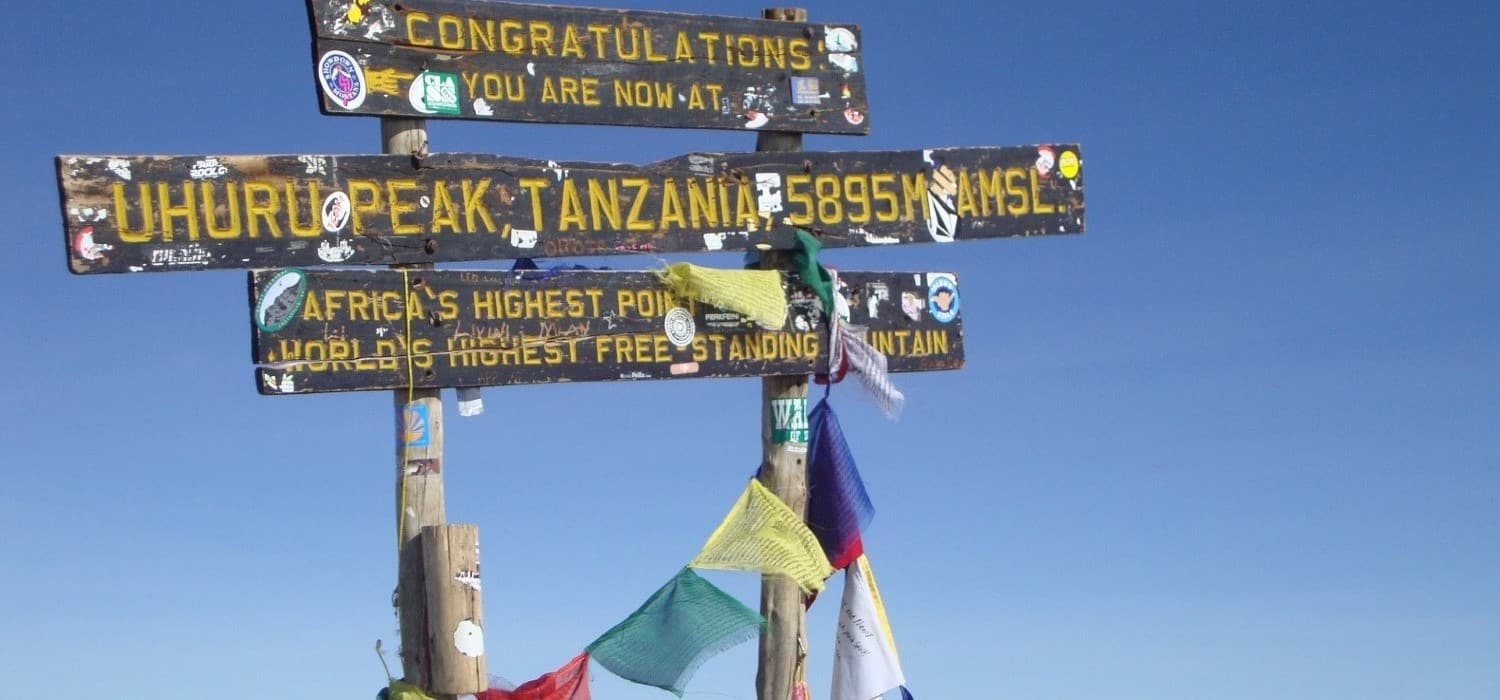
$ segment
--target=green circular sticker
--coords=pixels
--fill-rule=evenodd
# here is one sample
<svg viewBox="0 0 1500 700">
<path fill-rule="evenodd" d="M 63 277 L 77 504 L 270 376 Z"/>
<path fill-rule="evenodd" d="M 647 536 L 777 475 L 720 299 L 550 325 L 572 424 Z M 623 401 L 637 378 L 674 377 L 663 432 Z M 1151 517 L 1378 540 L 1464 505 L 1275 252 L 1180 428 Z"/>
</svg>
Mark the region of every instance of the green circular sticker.
<svg viewBox="0 0 1500 700">
<path fill-rule="evenodd" d="M 287 269 L 276 274 L 264 285 L 253 309 L 254 322 L 259 329 L 265 332 L 276 332 L 287 326 L 300 310 L 306 294 L 307 280 L 304 272 L 299 269 Z"/>
</svg>

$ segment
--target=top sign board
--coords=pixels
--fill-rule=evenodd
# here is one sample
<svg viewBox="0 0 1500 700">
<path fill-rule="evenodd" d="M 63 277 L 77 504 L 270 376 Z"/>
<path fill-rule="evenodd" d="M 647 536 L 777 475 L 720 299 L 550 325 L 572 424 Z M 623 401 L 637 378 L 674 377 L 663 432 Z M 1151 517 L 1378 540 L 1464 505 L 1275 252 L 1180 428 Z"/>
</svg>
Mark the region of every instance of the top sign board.
<svg viewBox="0 0 1500 700">
<path fill-rule="evenodd" d="M 531 122 L 867 134 L 869 126 L 859 27 L 850 24 L 788 22 L 688 14 L 464 0 L 309 0 L 314 40 L 315 74 L 324 113 Z"/>
</svg>

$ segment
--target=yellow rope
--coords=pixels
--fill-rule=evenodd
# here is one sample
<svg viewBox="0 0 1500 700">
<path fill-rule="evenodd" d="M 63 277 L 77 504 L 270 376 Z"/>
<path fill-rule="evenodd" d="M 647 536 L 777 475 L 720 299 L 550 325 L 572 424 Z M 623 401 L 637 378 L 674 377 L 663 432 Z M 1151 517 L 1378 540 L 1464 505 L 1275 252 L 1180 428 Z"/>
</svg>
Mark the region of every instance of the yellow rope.
<svg viewBox="0 0 1500 700">
<path fill-rule="evenodd" d="M 412 315 L 408 306 L 411 296 L 411 289 L 408 268 L 402 267 L 404 296 L 402 306 L 406 318 L 405 329 L 405 343 L 408 379 L 408 390 L 406 402 L 398 419 L 398 435 L 402 445 L 401 462 L 398 467 L 400 473 L 398 511 L 397 550 L 399 554 L 404 544 L 404 524 L 407 507 L 405 497 L 408 472 L 409 442 L 407 433 L 408 427 L 407 411 L 410 411 L 414 398 L 415 381 L 414 376 L 414 361 L 412 351 Z"/>
</svg>

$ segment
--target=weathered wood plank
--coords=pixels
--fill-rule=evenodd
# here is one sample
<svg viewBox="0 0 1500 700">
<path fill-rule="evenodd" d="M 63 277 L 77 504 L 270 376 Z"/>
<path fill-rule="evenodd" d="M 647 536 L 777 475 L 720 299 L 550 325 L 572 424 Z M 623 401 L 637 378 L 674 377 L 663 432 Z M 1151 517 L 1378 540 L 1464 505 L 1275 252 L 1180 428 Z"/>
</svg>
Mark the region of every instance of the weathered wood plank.
<svg viewBox="0 0 1500 700">
<path fill-rule="evenodd" d="M 490 386 L 560 382 L 808 374 L 826 369 L 827 330 L 815 297 L 792 278 L 784 278 L 791 311 L 784 329 L 763 331 L 734 313 L 675 298 L 653 273 L 602 271 L 476 271 L 304 270 L 258 270 L 250 273 L 253 354 L 259 392 L 272 395 L 417 387 Z M 955 369 L 962 365 L 963 349 L 958 285 L 952 274 L 844 272 L 838 276 L 852 309 L 851 324 L 867 327 L 869 343 L 888 356 L 891 372 Z"/>
<path fill-rule="evenodd" d="M 724 129 L 756 129 L 866 135 L 869 126 L 859 27 L 853 24 L 788 22 L 707 15 L 530 4 L 444 0 L 308 0 L 314 39 L 314 73 L 323 112 L 332 115 L 400 115 L 432 118 Z"/>
<path fill-rule="evenodd" d="M 790 250 L 795 244 L 788 225 L 815 231 L 827 248 L 1082 232 L 1084 228 L 1083 178 L 1078 146 L 1070 144 L 990 148 L 956 148 L 903 151 L 769 153 L 695 153 L 644 166 L 606 163 L 562 163 L 474 154 L 435 154 L 418 162 L 403 156 L 62 156 L 57 159 L 69 266 L 76 274 L 224 268 L 304 267 L 327 264 L 382 264 L 746 249 L 761 246 Z"/>
</svg>

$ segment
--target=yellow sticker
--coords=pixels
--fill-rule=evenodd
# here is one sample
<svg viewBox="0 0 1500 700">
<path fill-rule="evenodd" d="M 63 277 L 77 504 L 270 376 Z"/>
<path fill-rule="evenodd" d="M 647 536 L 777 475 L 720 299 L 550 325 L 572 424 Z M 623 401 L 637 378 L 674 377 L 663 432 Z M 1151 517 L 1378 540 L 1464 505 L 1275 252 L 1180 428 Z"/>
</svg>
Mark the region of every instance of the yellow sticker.
<svg viewBox="0 0 1500 700">
<path fill-rule="evenodd" d="M 1072 179 L 1077 176 L 1079 169 L 1079 161 L 1077 155 L 1072 150 L 1067 150 L 1060 155 L 1058 163 L 1058 170 L 1066 179 Z"/>
</svg>

